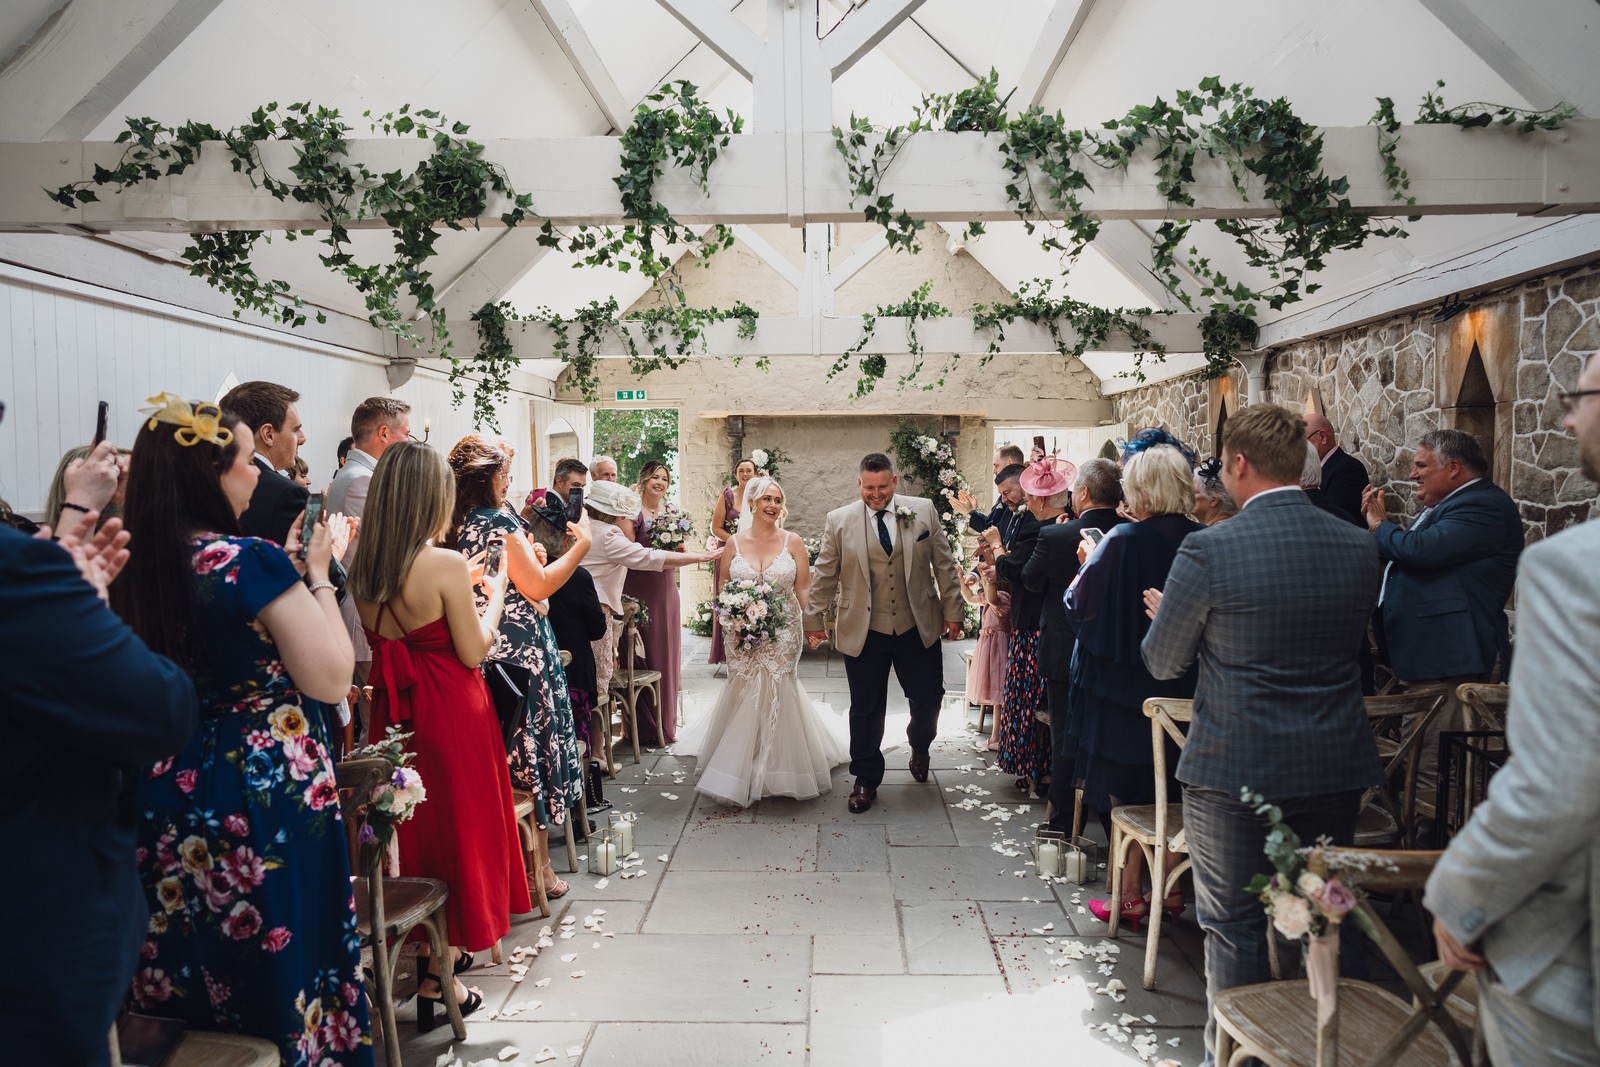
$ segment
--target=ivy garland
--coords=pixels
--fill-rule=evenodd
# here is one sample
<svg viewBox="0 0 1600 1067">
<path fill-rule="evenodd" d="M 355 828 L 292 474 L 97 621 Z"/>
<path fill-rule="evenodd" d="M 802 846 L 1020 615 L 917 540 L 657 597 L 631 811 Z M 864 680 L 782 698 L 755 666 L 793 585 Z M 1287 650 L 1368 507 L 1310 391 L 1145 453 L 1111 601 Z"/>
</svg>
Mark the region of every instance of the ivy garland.
<svg viewBox="0 0 1600 1067">
<path fill-rule="evenodd" d="M 963 538 L 967 526 L 964 517 L 951 509 L 944 496 L 945 492 L 970 492 L 970 485 L 959 472 L 952 443 L 941 440 L 932 429 L 926 429 L 903 415 L 890 435 L 890 449 L 900 474 L 920 487 L 933 502 L 940 519 L 941 530 L 948 542 L 958 566 L 965 571 L 968 557 Z M 979 613 L 976 607 L 965 604 L 960 638 L 976 637 L 979 626 Z"/>
<path fill-rule="evenodd" d="M 907 347 L 914 364 L 897 380 L 901 389 L 911 383 L 922 369 L 924 350 L 916 333 L 916 324 L 920 321 L 951 316 L 951 310 L 939 302 L 929 299 L 932 283 L 926 280 L 905 300 L 895 304 L 880 305 L 873 311 L 862 314 L 863 330 L 857 341 L 838 356 L 830 367 L 827 377 L 831 380 L 847 368 L 853 356 L 859 355 L 874 336 L 878 317 L 896 317 L 906 319 Z M 860 356 L 858 367 L 860 374 L 851 398 L 858 399 L 873 391 L 888 369 L 886 355 L 874 353 Z M 927 391 L 944 384 L 948 365 L 934 382 L 922 384 Z"/>
</svg>

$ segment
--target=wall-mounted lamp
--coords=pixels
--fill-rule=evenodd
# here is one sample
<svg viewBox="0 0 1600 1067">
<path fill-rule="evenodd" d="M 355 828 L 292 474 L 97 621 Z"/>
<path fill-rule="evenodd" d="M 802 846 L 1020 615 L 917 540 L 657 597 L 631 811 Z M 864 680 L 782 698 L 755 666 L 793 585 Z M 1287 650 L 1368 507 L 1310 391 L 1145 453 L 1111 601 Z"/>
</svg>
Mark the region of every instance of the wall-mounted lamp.
<svg viewBox="0 0 1600 1067">
<path fill-rule="evenodd" d="M 1454 294 L 1447 298 L 1433 317 L 1434 323 L 1442 323 L 1468 310 L 1470 305 L 1460 299 L 1458 294 Z"/>
<path fill-rule="evenodd" d="M 737 438 L 741 438 L 745 435 L 744 416 L 740 415 L 733 415 L 726 418 L 725 431 L 728 436 Z"/>
<path fill-rule="evenodd" d="M 941 435 L 947 438 L 958 436 L 961 432 L 961 415 L 946 415 L 941 417 Z"/>
</svg>

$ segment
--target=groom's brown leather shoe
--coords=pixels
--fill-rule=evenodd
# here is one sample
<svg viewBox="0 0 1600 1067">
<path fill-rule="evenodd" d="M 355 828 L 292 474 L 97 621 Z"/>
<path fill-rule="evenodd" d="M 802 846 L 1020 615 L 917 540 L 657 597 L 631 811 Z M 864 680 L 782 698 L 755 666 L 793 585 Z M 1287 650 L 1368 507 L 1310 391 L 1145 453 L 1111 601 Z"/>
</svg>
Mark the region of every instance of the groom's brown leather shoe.
<svg viewBox="0 0 1600 1067">
<path fill-rule="evenodd" d="M 928 752 L 913 752 L 910 757 L 909 764 L 909 770 L 915 780 L 920 783 L 926 783 L 929 777 L 930 759 Z"/>
<path fill-rule="evenodd" d="M 876 790 L 857 783 L 853 789 L 848 800 L 848 809 L 851 813 L 860 814 L 870 810 L 875 800 Z"/>
</svg>

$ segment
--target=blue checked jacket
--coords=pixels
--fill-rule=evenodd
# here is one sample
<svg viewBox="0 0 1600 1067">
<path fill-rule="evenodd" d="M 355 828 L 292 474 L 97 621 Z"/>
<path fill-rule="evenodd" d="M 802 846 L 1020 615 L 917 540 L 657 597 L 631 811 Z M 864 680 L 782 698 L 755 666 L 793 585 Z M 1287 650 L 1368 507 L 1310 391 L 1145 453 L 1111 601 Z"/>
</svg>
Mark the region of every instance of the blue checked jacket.
<svg viewBox="0 0 1600 1067">
<path fill-rule="evenodd" d="M 1169 575 L 1162 604 L 1141 648 L 1146 665 L 1156 678 L 1175 678 L 1199 658 L 1194 720 L 1176 776 L 1185 784 L 1221 790 L 1236 798 L 1242 786 L 1259 791 L 1272 800 L 1362 789 L 1382 781 L 1382 768 L 1364 710 L 1357 659 L 1379 588 L 1382 567 L 1371 536 L 1314 506 L 1302 491 L 1292 490 L 1259 495 L 1236 516 L 1185 538 Z"/>
</svg>

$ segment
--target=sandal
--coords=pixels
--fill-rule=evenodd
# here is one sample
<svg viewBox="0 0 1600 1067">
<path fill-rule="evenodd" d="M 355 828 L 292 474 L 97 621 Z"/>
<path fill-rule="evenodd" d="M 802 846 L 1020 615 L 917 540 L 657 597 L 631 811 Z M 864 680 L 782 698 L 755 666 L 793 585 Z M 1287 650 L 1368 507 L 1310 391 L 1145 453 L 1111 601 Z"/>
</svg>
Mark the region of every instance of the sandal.
<svg viewBox="0 0 1600 1067">
<path fill-rule="evenodd" d="M 459 953 L 453 968 L 453 974 L 459 975 L 474 966 L 475 961 L 473 955 L 467 952 L 463 951 Z"/>
<path fill-rule="evenodd" d="M 545 884 L 545 894 L 548 899 L 559 899 L 567 894 L 571 888 L 569 883 L 557 876 L 553 869 L 553 865 L 547 863 L 540 875 L 541 879 Z M 554 886 L 551 885 L 550 879 L 554 879 Z M 548 878 L 544 877 L 548 872 Z"/>
<path fill-rule="evenodd" d="M 1128 924 L 1135 933 L 1149 915 L 1149 905 L 1141 899 L 1122 901 L 1119 922 Z M 1103 922 L 1109 922 L 1111 911 L 1110 900 L 1091 900 L 1088 905 L 1089 912 L 1097 919 Z"/>
<path fill-rule="evenodd" d="M 417 993 L 417 1011 L 416 1028 L 419 1033 L 431 1032 L 437 1023 L 434 1014 L 434 1006 L 443 1004 L 442 983 L 437 973 L 429 969 L 424 974 L 421 981 L 432 980 L 439 984 L 439 991 L 431 996 L 423 992 L 419 986 Z M 459 1004 L 460 1012 L 463 1017 L 473 1014 L 483 1005 L 483 996 L 468 988 L 466 997 Z"/>
</svg>

